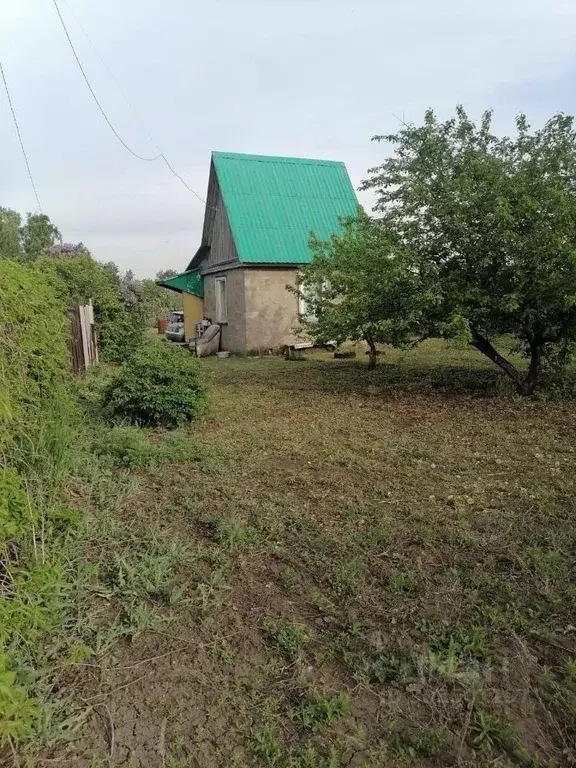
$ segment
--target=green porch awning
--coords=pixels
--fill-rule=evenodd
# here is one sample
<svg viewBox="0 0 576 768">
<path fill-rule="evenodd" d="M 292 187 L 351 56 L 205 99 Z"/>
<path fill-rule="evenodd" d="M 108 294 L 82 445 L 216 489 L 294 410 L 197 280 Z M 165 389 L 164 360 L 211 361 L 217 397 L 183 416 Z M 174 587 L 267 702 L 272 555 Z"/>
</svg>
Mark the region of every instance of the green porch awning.
<svg viewBox="0 0 576 768">
<path fill-rule="evenodd" d="M 157 282 L 157 284 L 170 290 L 181 293 L 185 292 L 203 298 L 204 296 L 203 279 L 198 271 L 186 271 L 172 278 Z"/>
</svg>

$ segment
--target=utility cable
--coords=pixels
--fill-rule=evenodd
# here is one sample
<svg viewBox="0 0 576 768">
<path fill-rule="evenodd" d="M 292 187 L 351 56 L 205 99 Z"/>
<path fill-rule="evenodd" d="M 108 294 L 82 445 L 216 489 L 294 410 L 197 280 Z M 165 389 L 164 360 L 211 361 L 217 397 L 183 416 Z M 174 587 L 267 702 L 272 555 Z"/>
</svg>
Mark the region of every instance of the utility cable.
<svg viewBox="0 0 576 768">
<path fill-rule="evenodd" d="M 155 147 L 158 153 L 158 157 L 162 154 L 160 148 L 144 122 L 141 115 L 132 103 L 126 93 L 110 68 L 96 46 L 87 30 L 70 4 L 67 0 L 63 0 L 67 10 L 83 33 L 95 54 L 98 58 L 129 108 L 132 112 L 151 142 Z"/>
<path fill-rule="evenodd" d="M 107 124 L 118 140 L 123 145 L 125 149 L 138 159 L 147 162 L 152 162 L 160 158 L 160 155 L 152 157 L 145 157 L 133 151 L 116 130 L 112 123 L 109 119 L 98 98 L 87 76 L 83 66 L 72 41 L 59 7 L 57 0 L 53 0 L 57 13 L 71 49 L 84 80 L 96 104 Z"/>
<path fill-rule="evenodd" d="M 42 208 L 40 202 L 38 193 L 31 170 L 31 168 L 25 148 L 19 126 L 17 118 L 11 97 L 7 81 L 2 64 L 0 60 L 0 71 L 3 82 L 16 131 L 31 183 L 34 193 L 39 212 L 42 213 Z"/>
<path fill-rule="evenodd" d="M 53 0 L 59 19 L 75 59 L 85 82 L 98 108 L 112 132 L 125 149 L 129 151 L 133 156 L 142 161 L 151 162 L 161 159 L 173 175 L 193 194 L 203 203 L 207 203 L 194 189 L 190 187 L 184 179 L 172 166 L 144 124 L 140 116 L 126 95 L 103 58 L 99 53 L 87 32 L 73 13 L 74 17 L 82 29 L 90 44 L 98 56 L 126 102 L 144 129 L 159 153 L 153 157 L 145 157 L 135 152 L 122 138 L 108 117 L 97 96 L 87 76 L 84 68 L 76 50 L 61 12 L 57 0 Z M 64 0 L 69 10 L 71 11 L 69 4 Z"/>
</svg>

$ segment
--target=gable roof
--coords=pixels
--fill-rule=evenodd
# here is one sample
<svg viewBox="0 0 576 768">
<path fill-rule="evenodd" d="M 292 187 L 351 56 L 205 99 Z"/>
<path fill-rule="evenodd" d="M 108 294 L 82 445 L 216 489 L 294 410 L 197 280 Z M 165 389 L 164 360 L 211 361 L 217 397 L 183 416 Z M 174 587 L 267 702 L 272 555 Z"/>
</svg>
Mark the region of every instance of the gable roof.
<svg viewBox="0 0 576 768">
<path fill-rule="evenodd" d="M 312 231 L 322 240 L 341 230 L 339 218 L 356 215 L 358 203 L 344 163 L 333 161 L 214 152 L 212 159 L 240 261 L 244 263 L 275 264 L 301 264 L 310 262 L 309 236 Z"/>
</svg>

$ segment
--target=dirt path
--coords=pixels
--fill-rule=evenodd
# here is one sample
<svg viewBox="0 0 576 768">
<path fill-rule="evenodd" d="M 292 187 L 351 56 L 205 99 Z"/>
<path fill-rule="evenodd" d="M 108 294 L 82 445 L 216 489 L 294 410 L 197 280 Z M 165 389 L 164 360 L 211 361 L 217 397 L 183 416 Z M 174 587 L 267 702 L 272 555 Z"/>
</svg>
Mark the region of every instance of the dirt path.
<svg viewBox="0 0 576 768">
<path fill-rule="evenodd" d="M 538 754 L 561 763 L 570 748 L 570 724 L 540 688 L 545 667 L 552 679 L 547 685 L 563 686 L 558 670 L 568 659 L 552 645 L 534 640 L 546 630 L 548 641 L 559 636 L 567 625 L 575 586 L 566 579 L 570 543 L 566 534 L 574 491 L 574 409 L 461 394 L 407 392 L 388 381 L 385 370 L 367 382 L 364 368 L 282 361 L 227 361 L 213 365 L 214 403 L 210 418 L 195 434 L 205 448 L 204 459 L 145 473 L 117 517 L 124 527 L 155 542 L 145 575 L 121 605 L 139 631 L 129 633 L 100 658 L 72 671 L 62 685 L 93 708 L 80 737 L 58 756 L 58 766 L 135 766 L 145 768 L 254 766 L 309 767 L 419 765 L 485 765 L 499 757 L 518 765 Z M 146 586 L 172 552 L 174 582 L 169 591 Z M 188 552 L 178 560 L 172 551 L 157 542 L 175 542 Z M 117 598 L 107 593 L 108 611 L 118 610 Z"/>
</svg>

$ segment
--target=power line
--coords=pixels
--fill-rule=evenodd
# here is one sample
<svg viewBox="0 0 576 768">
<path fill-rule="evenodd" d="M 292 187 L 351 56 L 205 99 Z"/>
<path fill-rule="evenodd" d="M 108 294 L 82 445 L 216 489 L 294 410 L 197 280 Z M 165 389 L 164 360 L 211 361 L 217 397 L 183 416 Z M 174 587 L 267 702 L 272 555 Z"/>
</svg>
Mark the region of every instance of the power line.
<svg viewBox="0 0 576 768">
<path fill-rule="evenodd" d="M 96 46 L 87 30 L 67 0 L 63 0 L 64 4 L 80 29 L 81 29 L 88 42 L 113 82 L 126 103 L 138 121 L 150 140 L 157 150 L 161 156 L 161 150 L 153 136 L 151 134 L 138 111 L 134 106 L 119 82 L 101 54 Z"/>
<path fill-rule="evenodd" d="M 74 18 L 82 29 L 90 44 L 98 56 L 126 102 L 148 135 L 159 153 L 153 157 L 146 157 L 138 154 L 124 141 L 108 117 L 97 96 L 88 78 L 74 45 L 59 7 L 58 0 L 53 0 L 60 22 L 83 78 L 98 108 L 109 127 L 118 140 L 133 156 L 142 161 L 151 162 L 161 159 L 173 175 L 193 194 L 205 205 L 206 202 L 194 189 L 190 187 L 184 179 L 172 166 L 144 124 L 141 117 L 133 106 L 103 58 L 99 53 L 87 32 L 74 14 Z M 68 9 L 72 12 L 68 4 L 65 0 Z"/>
<path fill-rule="evenodd" d="M 42 213 L 42 209 L 39 198 L 38 192 L 32 174 L 30 165 L 23 141 L 18 122 L 13 104 L 4 70 L 0 60 L 0 71 L 14 123 L 20 145 L 27 169 L 30 180 L 34 193 L 39 212 Z"/>
<path fill-rule="evenodd" d="M 106 122 L 118 140 L 124 147 L 129 152 L 135 157 L 140 160 L 148 162 L 152 162 L 160 158 L 160 154 L 154 157 L 147 157 L 140 155 L 131 149 L 116 130 L 104 110 L 87 76 L 73 43 L 59 8 L 57 0 L 53 0 L 54 4 L 62 26 L 78 66 L 88 88 L 97 106 Z"/>
</svg>

